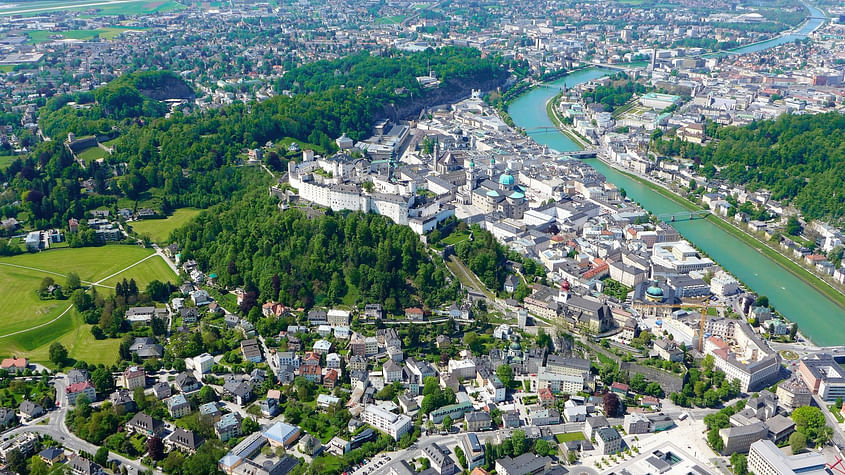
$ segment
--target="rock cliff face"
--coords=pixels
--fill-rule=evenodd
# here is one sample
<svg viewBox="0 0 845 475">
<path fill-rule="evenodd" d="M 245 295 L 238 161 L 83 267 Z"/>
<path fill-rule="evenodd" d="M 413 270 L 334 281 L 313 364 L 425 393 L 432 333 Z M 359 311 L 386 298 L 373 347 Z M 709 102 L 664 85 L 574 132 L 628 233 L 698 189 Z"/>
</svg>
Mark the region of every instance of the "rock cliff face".
<svg viewBox="0 0 845 475">
<path fill-rule="evenodd" d="M 169 99 L 180 99 L 191 100 L 196 97 L 194 92 L 188 84 L 180 78 L 176 76 L 165 76 L 156 81 L 159 83 L 153 88 L 138 88 L 139 92 L 146 97 L 155 100 L 161 101 Z"/>
<path fill-rule="evenodd" d="M 415 119 L 423 109 L 444 104 L 452 103 L 469 97 L 473 89 L 479 89 L 484 93 L 505 85 L 507 78 L 486 78 L 476 81 L 453 81 L 442 84 L 437 89 L 429 90 L 424 96 L 413 98 L 398 104 L 394 103 L 384 106 L 382 112 L 378 115 L 377 119 L 387 118 L 392 120 Z"/>
</svg>

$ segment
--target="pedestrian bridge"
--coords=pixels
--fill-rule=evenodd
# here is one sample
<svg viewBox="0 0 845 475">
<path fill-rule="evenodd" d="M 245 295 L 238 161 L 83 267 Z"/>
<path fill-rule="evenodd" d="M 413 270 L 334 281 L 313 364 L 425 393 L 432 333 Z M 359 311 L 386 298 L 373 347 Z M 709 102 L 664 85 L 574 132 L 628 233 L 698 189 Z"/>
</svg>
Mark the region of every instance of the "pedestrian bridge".
<svg viewBox="0 0 845 475">
<path fill-rule="evenodd" d="M 662 220 L 665 222 L 691 221 L 692 220 L 705 218 L 712 213 L 708 210 L 700 210 L 698 211 L 687 212 L 673 213 L 667 213 L 656 215 L 657 218 Z"/>
</svg>

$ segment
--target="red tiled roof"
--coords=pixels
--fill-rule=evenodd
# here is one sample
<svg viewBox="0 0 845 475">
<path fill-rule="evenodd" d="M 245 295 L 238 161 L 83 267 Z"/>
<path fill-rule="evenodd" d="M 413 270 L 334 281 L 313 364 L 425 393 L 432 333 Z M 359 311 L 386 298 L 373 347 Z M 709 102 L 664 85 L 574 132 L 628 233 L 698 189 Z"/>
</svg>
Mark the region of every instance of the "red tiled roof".
<svg viewBox="0 0 845 475">
<path fill-rule="evenodd" d="M 0 368 L 5 369 L 14 368 L 25 369 L 29 361 L 25 358 L 5 358 L 0 365 Z"/>
<path fill-rule="evenodd" d="M 68 393 L 73 393 L 80 392 L 84 390 L 89 387 L 94 387 L 90 381 L 85 381 L 83 382 L 77 383 L 67 386 L 66 391 Z"/>
</svg>

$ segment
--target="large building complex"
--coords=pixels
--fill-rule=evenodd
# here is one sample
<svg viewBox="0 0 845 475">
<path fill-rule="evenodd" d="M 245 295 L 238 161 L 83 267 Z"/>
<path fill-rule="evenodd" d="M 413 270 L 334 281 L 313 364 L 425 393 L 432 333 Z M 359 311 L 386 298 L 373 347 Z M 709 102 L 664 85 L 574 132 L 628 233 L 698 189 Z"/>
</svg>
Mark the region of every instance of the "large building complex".
<svg viewBox="0 0 845 475">
<path fill-rule="evenodd" d="M 845 371 L 835 359 L 832 355 L 825 353 L 820 353 L 808 357 L 801 360 L 798 371 L 801 377 L 813 394 L 817 394 L 826 401 L 834 401 L 838 398 L 845 398 Z"/>
<path fill-rule="evenodd" d="M 751 444 L 748 459 L 748 472 L 757 475 L 823 475 L 829 473 L 826 469 L 826 460 L 824 455 L 816 452 L 809 452 L 792 456 L 788 456 L 770 440 L 759 440 Z"/>
<path fill-rule="evenodd" d="M 400 438 L 413 427 L 412 419 L 404 414 L 395 414 L 390 412 L 375 405 L 368 405 L 364 410 L 361 417 L 364 422 L 371 425 L 377 429 L 388 434 L 396 440 Z"/>
</svg>

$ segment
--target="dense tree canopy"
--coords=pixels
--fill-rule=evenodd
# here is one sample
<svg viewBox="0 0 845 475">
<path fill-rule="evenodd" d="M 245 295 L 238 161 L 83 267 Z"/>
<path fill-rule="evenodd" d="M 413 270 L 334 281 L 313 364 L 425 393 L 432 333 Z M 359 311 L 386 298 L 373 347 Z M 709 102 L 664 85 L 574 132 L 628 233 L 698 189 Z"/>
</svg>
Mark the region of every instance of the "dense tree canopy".
<svg viewBox="0 0 845 475">
<path fill-rule="evenodd" d="M 199 216 L 195 221 L 173 233 L 183 250 L 183 259 L 195 258 L 202 269 L 218 274 L 220 285 L 243 286 L 258 293 L 258 301 L 277 300 L 289 305 L 308 307 L 318 302 L 330 304 L 350 298 L 358 303 L 383 302 L 387 310 L 395 312 L 419 302 L 432 306 L 458 298 L 459 283 L 447 281 L 445 266 L 430 259 L 417 235 L 408 227 L 393 224 L 388 218 L 371 214 L 329 214 L 312 219 L 296 209 L 279 212 L 274 199 L 267 197 L 265 192 L 256 190 L 230 206 L 222 206 Z"/>
<path fill-rule="evenodd" d="M 418 53 L 391 52 L 386 56 L 355 55 L 338 61 L 322 61 L 289 71 L 282 80 L 282 87 L 300 92 L 292 96 L 281 94 L 263 102 L 246 104 L 238 102 L 226 107 L 185 115 L 178 111 L 164 119 L 164 104 L 141 93 L 173 79 L 172 73 L 160 72 L 137 73 L 117 79 L 94 91 L 52 98 L 42 110 L 38 120 L 43 131 L 55 140 L 39 144 L 28 157 L 17 160 L 0 173 L 0 182 L 10 182 L 12 194 L 0 200 L 0 217 L 16 216 L 25 211 L 33 228 L 64 226 L 71 217 L 82 218 L 87 210 L 116 204 L 120 196 L 141 201 L 156 197 L 163 215 L 172 209 L 187 206 L 205 208 L 223 201 L 255 183 L 254 177 L 237 166 L 244 150 L 290 137 L 313 145 L 325 154 L 337 149 L 333 140 L 344 133 L 357 140 L 369 136 L 373 122 L 390 103 L 399 106 L 438 91 L 455 92 L 505 77 L 506 71 L 500 58 L 482 58 L 476 49 L 445 48 Z M 94 162 L 82 167 L 63 143 L 69 131 L 78 135 L 119 136 L 103 167 Z M 415 76 L 427 73 L 429 64 L 443 84 L 436 90 L 422 89 Z M 93 183 L 93 192 L 84 192 L 81 183 L 89 178 Z"/>
<path fill-rule="evenodd" d="M 679 155 L 699 160 L 707 173 L 715 173 L 715 167 L 719 168 L 717 177 L 739 184 L 743 184 L 750 190 L 765 188 L 772 192 L 773 199 L 791 202 L 808 218 L 841 219 L 845 214 L 845 198 L 841 190 L 845 177 L 845 114 L 832 112 L 813 115 L 795 115 L 785 114 L 774 120 L 759 121 L 743 127 L 707 127 L 708 136 L 717 138 L 704 146 L 683 142 L 679 139 L 660 139 L 655 142 L 655 151 L 662 154 Z"/>
</svg>

